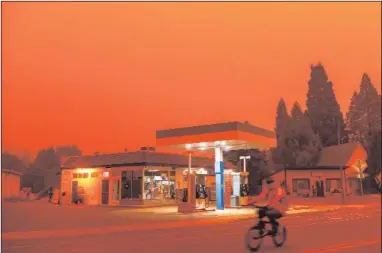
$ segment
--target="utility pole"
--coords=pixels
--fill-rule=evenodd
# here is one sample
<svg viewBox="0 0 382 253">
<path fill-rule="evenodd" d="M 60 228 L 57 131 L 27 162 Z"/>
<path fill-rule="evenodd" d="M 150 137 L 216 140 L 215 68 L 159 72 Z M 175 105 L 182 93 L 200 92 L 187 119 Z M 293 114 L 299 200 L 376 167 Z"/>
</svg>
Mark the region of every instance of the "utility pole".
<svg viewBox="0 0 382 253">
<path fill-rule="evenodd" d="M 342 185 L 341 204 L 344 205 L 345 203 L 345 187 L 346 181 L 345 183 L 343 168 L 341 164 L 340 165 L 340 172 L 342 184 L 340 185 Z M 342 144 L 341 143 L 340 128 L 340 119 L 338 119 L 337 128 L 337 135 L 338 145 Z"/>
</svg>

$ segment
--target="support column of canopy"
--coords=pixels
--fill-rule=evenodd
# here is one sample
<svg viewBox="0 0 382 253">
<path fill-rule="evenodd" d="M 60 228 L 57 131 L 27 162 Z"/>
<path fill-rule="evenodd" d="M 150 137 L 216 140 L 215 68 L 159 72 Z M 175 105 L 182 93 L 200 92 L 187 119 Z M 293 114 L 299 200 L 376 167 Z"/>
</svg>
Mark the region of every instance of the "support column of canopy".
<svg viewBox="0 0 382 253">
<path fill-rule="evenodd" d="M 220 147 L 215 147 L 215 166 L 216 186 L 216 209 L 219 210 L 224 210 L 224 170 L 223 153 Z"/>
<path fill-rule="evenodd" d="M 192 154 L 190 151 L 188 154 L 188 169 L 187 184 L 188 188 L 187 186 L 187 199 L 188 204 L 191 204 L 192 203 L 191 198 L 191 190 L 192 192 L 191 185 L 191 166 L 192 158 Z"/>
</svg>

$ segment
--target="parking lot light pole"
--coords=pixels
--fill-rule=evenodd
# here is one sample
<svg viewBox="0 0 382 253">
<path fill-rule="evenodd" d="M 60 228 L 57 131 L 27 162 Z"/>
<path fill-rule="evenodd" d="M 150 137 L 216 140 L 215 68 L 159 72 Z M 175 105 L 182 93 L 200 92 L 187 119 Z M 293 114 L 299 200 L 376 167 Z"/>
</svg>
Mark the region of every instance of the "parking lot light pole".
<svg viewBox="0 0 382 253">
<path fill-rule="evenodd" d="M 243 161 L 243 171 L 246 172 L 246 161 L 250 159 L 250 156 L 241 156 L 239 157 L 241 161 L 242 159 Z"/>
</svg>

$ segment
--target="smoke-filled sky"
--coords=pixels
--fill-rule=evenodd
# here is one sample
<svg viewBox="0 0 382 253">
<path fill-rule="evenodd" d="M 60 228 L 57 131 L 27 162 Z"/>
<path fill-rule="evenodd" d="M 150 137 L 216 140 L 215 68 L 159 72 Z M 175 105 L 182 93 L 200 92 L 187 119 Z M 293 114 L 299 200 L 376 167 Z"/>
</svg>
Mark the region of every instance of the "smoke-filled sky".
<svg viewBox="0 0 382 253">
<path fill-rule="evenodd" d="M 41 148 L 54 145 L 77 144 L 85 153 L 102 152 L 119 152 L 125 149 L 134 150 L 141 146 L 155 145 L 155 130 L 176 127 L 231 121 L 248 121 L 261 127 L 273 129 L 277 103 L 281 96 L 285 99 L 289 108 L 297 100 L 304 108 L 311 64 L 320 62 L 324 65 L 334 88 L 343 113 L 347 111 L 351 95 L 359 86 L 363 72 L 368 73 L 380 93 L 381 82 L 381 3 L 339 3 L 329 2 L 303 3 L 261 2 L 235 3 L 127 3 L 83 2 L 2 3 L 2 128 L 2 148 L 16 153 L 27 152 L 34 154 Z"/>
</svg>

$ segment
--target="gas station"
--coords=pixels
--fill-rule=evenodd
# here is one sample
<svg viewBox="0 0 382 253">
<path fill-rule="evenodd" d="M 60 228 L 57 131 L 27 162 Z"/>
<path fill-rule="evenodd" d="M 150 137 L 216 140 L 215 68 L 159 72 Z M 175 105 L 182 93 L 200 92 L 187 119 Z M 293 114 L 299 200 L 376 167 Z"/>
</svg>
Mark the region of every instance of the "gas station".
<svg viewBox="0 0 382 253">
<path fill-rule="evenodd" d="M 192 154 L 195 152 L 214 152 L 214 173 L 216 204 L 216 210 L 224 210 L 225 207 L 234 205 L 237 206 L 246 205 L 248 192 L 248 172 L 245 171 L 246 161 L 249 157 L 245 156 L 239 158 L 244 160 L 244 172 L 236 172 L 224 169 L 224 160 L 223 151 L 247 149 L 267 149 L 276 145 L 275 132 L 257 127 L 248 123 L 236 122 L 229 122 L 227 123 L 221 123 L 163 130 L 156 131 L 156 147 L 166 147 L 186 151 L 188 155 L 188 171 L 177 170 L 177 189 L 182 195 L 181 201 L 178 201 L 178 212 L 192 212 L 196 210 L 196 199 L 206 195 L 205 186 L 207 177 L 203 177 L 202 174 L 192 168 Z M 229 204 L 231 197 L 231 190 L 234 197 L 240 200 L 230 205 Z"/>
</svg>

